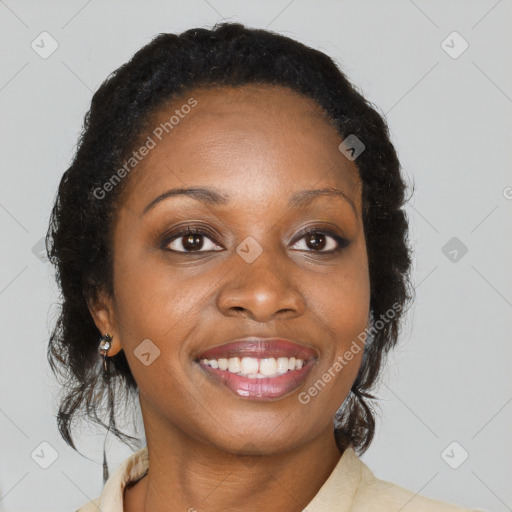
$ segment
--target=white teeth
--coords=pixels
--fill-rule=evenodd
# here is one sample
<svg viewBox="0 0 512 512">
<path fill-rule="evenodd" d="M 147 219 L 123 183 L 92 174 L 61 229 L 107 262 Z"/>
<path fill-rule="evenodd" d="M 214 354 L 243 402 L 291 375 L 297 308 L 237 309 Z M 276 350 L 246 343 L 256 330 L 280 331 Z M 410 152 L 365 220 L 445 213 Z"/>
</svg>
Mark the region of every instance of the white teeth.
<svg viewBox="0 0 512 512">
<path fill-rule="evenodd" d="M 241 360 L 241 373 L 248 375 L 251 374 L 257 375 L 259 366 L 259 361 L 257 358 L 247 357 L 243 357 Z"/>
<path fill-rule="evenodd" d="M 277 359 L 277 372 L 280 374 L 287 373 L 288 369 L 288 358 L 286 357 L 281 357 Z"/>
<path fill-rule="evenodd" d="M 273 375 L 277 373 L 277 363 L 275 358 L 269 358 L 267 359 L 261 359 L 260 364 L 260 373 L 267 376 Z"/>
<path fill-rule="evenodd" d="M 228 363 L 228 370 L 232 373 L 239 373 L 241 369 L 240 366 L 240 360 L 237 356 L 233 358 L 229 358 Z"/>
<path fill-rule="evenodd" d="M 289 371 L 298 370 L 304 366 L 304 360 L 293 357 L 266 358 L 260 359 L 252 357 L 234 357 L 229 359 L 225 358 L 207 360 L 202 358 L 201 362 L 213 368 L 238 374 L 251 378 L 266 378 L 283 374 Z"/>
</svg>

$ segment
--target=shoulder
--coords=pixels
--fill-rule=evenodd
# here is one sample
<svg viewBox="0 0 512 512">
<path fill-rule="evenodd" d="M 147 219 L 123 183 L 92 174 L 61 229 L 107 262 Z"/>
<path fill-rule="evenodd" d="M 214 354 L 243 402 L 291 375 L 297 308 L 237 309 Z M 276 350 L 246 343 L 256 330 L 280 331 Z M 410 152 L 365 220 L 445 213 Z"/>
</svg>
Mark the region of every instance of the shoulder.
<svg viewBox="0 0 512 512">
<path fill-rule="evenodd" d="M 376 478 L 368 467 L 358 456 L 352 446 L 348 446 L 344 451 L 338 463 L 318 493 L 302 512 L 339 512 L 343 511 L 358 512 L 479 512 L 429 498 L 413 492 L 393 483 Z"/>
<path fill-rule="evenodd" d="M 149 468 L 149 462 L 147 446 L 146 446 L 127 457 L 110 477 L 104 486 L 100 496 L 90 501 L 85 504 L 75 512 L 123 512 L 123 496 L 125 488 L 129 483 L 134 482 L 141 478 Z"/>
<path fill-rule="evenodd" d="M 481 512 L 430 498 L 411 491 L 393 483 L 376 478 L 364 462 L 358 459 L 360 467 L 361 475 L 360 483 L 356 491 L 354 498 L 354 511 L 363 511 L 367 512 L 378 511 L 429 512 Z"/>
</svg>

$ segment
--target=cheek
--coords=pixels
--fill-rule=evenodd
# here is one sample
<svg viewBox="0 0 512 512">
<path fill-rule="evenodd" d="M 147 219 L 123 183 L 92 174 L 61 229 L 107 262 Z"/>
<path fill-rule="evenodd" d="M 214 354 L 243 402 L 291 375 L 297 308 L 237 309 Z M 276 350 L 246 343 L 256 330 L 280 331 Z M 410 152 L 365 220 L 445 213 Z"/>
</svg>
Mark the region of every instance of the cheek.
<svg viewBox="0 0 512 512">
<path fill-rule="evenodd" d="M 299 401 L 305 408 L 310 416 L 318 418 L 318 422 L 334 416 L 336 412 L 348 395 L 359 371 L 364 351 L 364 347 L 362 334 L 367 326 L 369 311 L 369 283 L 365 272 L 343 273 L 325 282 L 323 288 L 317 287 L 314 298 L 315 314 L 323 325 L 325 334 L 330 338 L 323 346 L 324 350 L 315 370 L 314 375 L 308 385 L 299 395 Z"/>
<path fill-rule="evenodd" d="M 116 317 L 119 321 L 120 339 L 136 380 L 139 375 L 145 380 L 156 376 L 153 372 L 150 378 L 138 368 L 141 364 L 134 358 L 134 352 L 141 343 L 148 338 L 160 351 L 161 356 L 158 362 L 163 371 L 172 372 L 174 378 L 179 381 L 186 379 L 186 373 L 189 362 L 189 340 L 194 338 L 193 333 L 202 326 L 210 327 L 216 320 L 208 321 L 205 317 L 211 310 L 212 294 L 222 277 L 222 273 L 228 273 L 229 269 L 213 268 L 207 271 L 199 265 L 194 269 L 170 265 L 163 255 L 143 254 L 128 250 L 124 252 L 120 249 L 119 256 L 114 265 L 114 277 L 116 301 Z"/>
<path fill-rule="evenodd" d="M 329 383 L 325 388 L 330 390 L 325 395 L 331 394 L 331 404 L 336 404 L 339 397 L 344 398 L 350 389 L 359 371 L 364 351 L 364 335 L 368 322 L 370 303 L 370 284 L 365 250 L 353 251 L 351 256 L 338 271 L 329 276 L 322 276 L 321 281 L 316 278 L 316 286 L 313 281 L 310 287 L 311 293 L 309 302 L 310 308 L 323 325 L 325 333 L 330 336 L 330 342 L 324 344 L 324 353 L 319 365 L 317 378 Z"/>
<path fill-rule="evenodd" d="M 311 279 L 308 289 L 310 294 L 310 306 L 329 330 L 336 338 L 335 351 L 343 350 L 346 345 L 351 343 L 366 328 L 368 319 L 370 303 L 370 284 L 365 251 L 359 250 L 352 252 L 350 257 L 332 273 Z"/>
<path fill-rule="evenodd" d="M 127 257 L 118 260 L 114 275 L 116 286 L 116 316 L 118 320 L 120 340 L 134 378 L 146 400 L 158 407 L 181 410 L 183 397 L 178 393 L 169 391 L 182 389 L 187 382 L 187 374 L 181 357 L 187 351 L 182 342 L 187 338 L 198 311 L 201 294 L 187 279 L 179 278 L 180 273 L 175 271 L 166 272 L 163 266 L 147 264 L 140 260 L 136 262 Z"/>
<path fill-rule="evenodd" d="M 183 279 L 182 273 L 174 269 L 169 269 L 164 265 L 157 265 L 149 259 L 141 258 L 137 260 L 127 255 L 123 258 L 119 258 L 114 267 L 114 279 L 117 302 L 116 315 L 121 321 L 121 327 L 129 330 L 128 334 L 130 338 L 150 338 L 161 339 L 164 332 L 168 332 L 175 327 L 179 328 L 182 321 L 186 322 L 187 316 L 193 316 L 198 306 L 198 299 L 201 295 L 193 284 L 193 280 Z"/>
</svg>

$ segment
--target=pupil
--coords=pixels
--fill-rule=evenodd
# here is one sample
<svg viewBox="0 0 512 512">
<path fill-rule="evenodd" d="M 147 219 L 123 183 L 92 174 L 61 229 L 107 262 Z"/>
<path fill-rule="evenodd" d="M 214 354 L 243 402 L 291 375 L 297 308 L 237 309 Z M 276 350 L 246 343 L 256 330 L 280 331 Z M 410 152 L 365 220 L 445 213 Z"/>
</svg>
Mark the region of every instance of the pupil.
<svg viewBox="0 0 512 512">
<path fill-rule="evenodd" d="M 325 238 L 323 235 L 316 233 L 312 233 L 314 234 L 310 234 L 307 240 L 308 247 L 318 249 L 323 249 L 325 246 Z M 318 243 L 315 243 L 314 240 L 319 238 L 323 239 L 322 240 L 322 241 Z M 309 247 L 311 243 L 312 247 Z"/>
<path fill-rule="evenodd" d="M 184 237 L 185 240 L 183 244 L 184 248 L 188 250 L 196 250 L 201 248 L 202 246 L 202 242 L 201 235 L 195 234 L 190 234 Z"/>
</svg>

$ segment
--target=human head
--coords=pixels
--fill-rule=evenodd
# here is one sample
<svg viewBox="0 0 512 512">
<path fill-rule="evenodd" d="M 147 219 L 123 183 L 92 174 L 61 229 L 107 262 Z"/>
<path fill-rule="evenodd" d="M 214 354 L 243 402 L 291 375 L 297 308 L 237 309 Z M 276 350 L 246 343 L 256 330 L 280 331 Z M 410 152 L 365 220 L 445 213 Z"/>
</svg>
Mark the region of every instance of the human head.
<svg viewBox="0 0 512 512">
<path fill-rule="evenodd" d="M 407 243 L 407 220 L 403 210 L 405 185 L 400 174 L 400 166 L 384 120 L 350 83 L 329 57 L 288 38 L 262 30 L 249 29 L 237 24 L 223 24 L 212 30 L 192 29 L 180 35 L 161 34 L 111 75 L 94 94 L 74 160 L 62 178 L 47 237 L 49 258 L 57 268 L 63 299 L 61 316 L 52 334 L 49 347 L 50 365 L 65 378 L 67 393 L 59 412 L 59 427 L 64 438 L 73 446 L 70 428 L 72 417 L 83 407 L 97 423 L 104 424 L 96 414 L 98 399 L 104 393 L 97 372 L 99 331 L 90 314 L 87 301 L 103 288 L 109 293 L 114 293 L 113 280 L 112 226 L 131 176 L 126 177 L 102 197 L 103 186 L 123 164 L 150 126 L 150 122 L 162 107 L 200 87 L 240 87 L 252 84 L 266 84 L 286 87 L 315 102 L 342 138 L 352 134 L 365 143 L 366 149 L 355 161 L 361 182 L 362 217 L 367 251 L 370 286 L 370 304 L 374 318 L 380 318 L 392 309 L 396 314 L 375 332 L 371 346 L 365 351 L 360 369 L 344 408 L 337 418 L 335 436 L 340 447 L 351 444 L 362 453 L 372 441 L 375 424 L 371 408 L 369 391 L 376 381 L 384 356 L 396 343 L 403 310 L 409 298 L 408 277 L 410 258 Z M 137 386 L 124 353 L 120 352 L 111 358 L 118 381 L 118 391 L 137 391 Z M 123 439 L 128 439 L 121 432 L 113 431 Z"/>
</svg>

